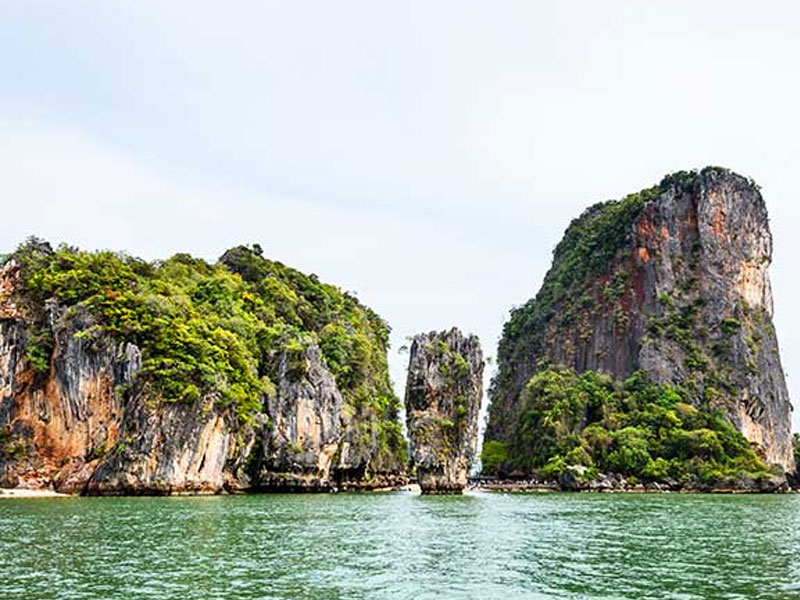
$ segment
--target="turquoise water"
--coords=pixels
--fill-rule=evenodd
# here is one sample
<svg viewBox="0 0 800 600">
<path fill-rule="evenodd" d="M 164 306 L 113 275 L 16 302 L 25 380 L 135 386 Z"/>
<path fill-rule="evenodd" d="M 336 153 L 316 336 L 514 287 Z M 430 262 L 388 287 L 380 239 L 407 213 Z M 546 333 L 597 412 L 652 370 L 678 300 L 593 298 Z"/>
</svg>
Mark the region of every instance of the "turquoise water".
<svg viewBox="0 0 800 600">
<path fill-rule="evenodd" d="M 0 598 L 231 598 L 322 599 L 583 598 L 800 598 L 800 496 L 612 495 L 532 495 L 472 494 L 461 497 L 426 497 L 401 492 L 396 494 L 284 495 L 182 498 L 85 498 L 17 499 L 0 501 Z"/>
</svg>

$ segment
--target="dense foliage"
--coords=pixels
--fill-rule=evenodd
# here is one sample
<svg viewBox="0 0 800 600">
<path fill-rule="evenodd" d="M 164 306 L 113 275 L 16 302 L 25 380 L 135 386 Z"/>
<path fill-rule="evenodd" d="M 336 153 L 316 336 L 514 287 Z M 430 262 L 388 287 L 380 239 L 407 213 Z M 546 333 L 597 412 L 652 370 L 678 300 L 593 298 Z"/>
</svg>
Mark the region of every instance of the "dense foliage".
<svg viewBox="0 0 800 600">
<path fill-rule="evenodd" d="M 11 256 L 21 267 L 21 303 L 31 315 L 33 326 L 29 328 L 28 358 L 34 370 L 48 371 L 54 336 L 47 314 L 50 305 L 66 310 L 65 317 L 82 318 L 88 325 L 78 334 L 90 341 L 112 339 L 136 344 L 142 350 L 143 366 L 138 386 L 154 400 L 166 402 L 193 402 L 209 396 L 222 405 L 234 407 L 243 422 L 261 409 L 265 396 L 274 393 L 276 358 L 282 351 L 295 358 L 310 343 L 318 344 L 342 394 L 354 412 L 372 410 L 381 423 L 378 437 L 390 452 L 402 452 L 403 441 L 397 418 L 399 402 L 391 388 L 386 360 L 389 332 L 387 324 L 350 294 L 263 256 L 259 246 L 231 248 L 215 265 L 182 253 L 154 263 L 113 252 L 87 252 L 61 245 L 55 252 L 46 243 L 32 238 Z"/>
<path fill-rule="evenodd" d="M 800 434 L 796 433 L 793 436 L 793 450 L 795 462 L 800 470 Z"/>
<path fill-rule="evenodd" d="M 589 468 L 591 473 L 618 473 L 634 480 L 713 485 L 741 477 L 754 478 L 769 476 L 768 470 L 745 438 L 718 413 L 710 408 L 699 409 L 687 404 L 685 391 L 678 387 L 650 383 L 638 372 L 622 383 L 592 371 L 579 375 L 569 369 L 543 369 L 530 380 L 520 396 L 520 418 L 508 444 L 496 441 L 485 444 L 482 459 L 485 473 L 520 469 L 526 472 L 536 471 L 555 477 L 569 465 L 582 465 Z"/>
</svg>

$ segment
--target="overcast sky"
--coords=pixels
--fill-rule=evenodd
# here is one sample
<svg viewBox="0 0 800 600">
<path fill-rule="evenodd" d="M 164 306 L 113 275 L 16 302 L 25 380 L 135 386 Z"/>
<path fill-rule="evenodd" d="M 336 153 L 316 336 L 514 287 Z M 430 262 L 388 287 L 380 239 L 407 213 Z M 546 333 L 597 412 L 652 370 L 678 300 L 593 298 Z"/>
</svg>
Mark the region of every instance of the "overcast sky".
<svg viewBox="0 0 800 600">
<path fill-rule="evenodd" d="M 800 5 L 794 2 L 694 1 L 567 1 L 451 0 L 271 2 L 0 0 L 0 253 L 32 234 L 89 248 L 119 249 L 150 259 L 184 251 L 214 260 L 232 244 L 260 242 L 268 255 L 355 292 L 393 326 L 392 374 L 401 392 L 407 358 L 396 353 L 407 335 L 457 325 L 480 336 L 486 353 L 493 356 L 507 311 L 535 294 L 565 227 L 587 205 L 649 187 L 670 171 L 714 164 L 729 167 L 760 182 L 769 208 L 775 242 L 773 280 L 777 328 L 792 398 L 800 399 L 800 285 L 796 280 L 800 219 L 795 167 L 800 161 Z"/>
</svg>

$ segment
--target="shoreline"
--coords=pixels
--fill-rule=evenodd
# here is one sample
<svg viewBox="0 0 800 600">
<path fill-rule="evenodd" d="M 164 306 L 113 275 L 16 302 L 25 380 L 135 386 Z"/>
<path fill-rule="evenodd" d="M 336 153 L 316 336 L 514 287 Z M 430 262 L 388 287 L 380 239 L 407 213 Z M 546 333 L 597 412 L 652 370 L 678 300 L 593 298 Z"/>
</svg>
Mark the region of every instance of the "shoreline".
<svg viewBox="0 0 800 600">
<path fill-rule="evenodd" d="M 702 494 L 725 495 L 763 495 L 800 493 L 800 489 L 789 487 L 779 487 L 771 489 L 722 487 L 718 488 L 683 488 L 675 489 L 664 486 L 642 485 L 602 488 L 589 486 L 569 489 L 556 484 L 544 483 L 535 484 L 524 482 L 503 482 L 490 484 L 485 483 L 469 485 L 464 491 L 492 493 L 533 494 L 573 493 L 588 494 Z"/>
<path fill-rule="evenodd" d="M 640 485 L 612 488 L 597 488 L 567 489 L 553 483 L 514 482 L 505 481 L 493 483 L 468 484 L 462 493 L 517 494 L 680 494 L 742 495 L 800 494 L 800 488 L 786 488 L 767 490 L 752 488 L 722 488 L 710 489 L 692 488 L 670 489 L 665 487 L 645 486 Z M 409 484 L 395 488 L 380 488 L 372 490 L 345 490 L 276 492 L 202 493 L 140 494 L 114 494 L 94 496 L 84 496 L 77 494 L 62 493 L 47 489 L 13 488 L 0 488 L 0 499 L 107 497 L 183 497 L 255 495 L 288 494 L 316 494 L 335 495 L 344 493 L 371 494 L 382 494 L 401 493 L 422 495 L 418 484 Z"/>
<path fill-rule="evenodd" d="M 9 498 L 9 499 L 18 498 L 55 498 L 53 497 L 65 498 L 74 497 L 74 495 L 56 492 L 52 490 L 40 489 L 14 488 L 0 488 L 0 499 Z"/>
</svg>

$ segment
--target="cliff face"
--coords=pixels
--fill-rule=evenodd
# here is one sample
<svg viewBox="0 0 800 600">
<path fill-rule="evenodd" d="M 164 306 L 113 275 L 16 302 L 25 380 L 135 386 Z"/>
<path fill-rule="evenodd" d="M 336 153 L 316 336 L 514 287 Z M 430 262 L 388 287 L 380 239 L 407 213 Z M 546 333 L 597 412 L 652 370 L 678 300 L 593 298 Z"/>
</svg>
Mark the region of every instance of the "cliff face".
<svg viewBox="0 0 800 600">
<path fill-rule="evenodd" d="M 89 320 L 85 314 L 78 313 L 68 325 L 61 320 L 58 310 L 51 306 L 47 316 L 55 328 L 52 376 L 40 376 L 28 365 L 25 354 L 29 333 L 26 323 L 12 303 L 5 303 L 0 324 L 0 421 L 3 427 L 0 436 L 0 486 L 44 487 L 55 486 L 64 491 L 74 491 L 84 487 L 103 452 L 119 440 L 123 409 L 121 396 L 114 391 L 131 383 L 141 364 L 141 357 L 137 347 L 123 343 L 108 343 L 90 348 L 86 341 L 73 335 L 83 329 Z M 4 288 L 13 285 L 19 270 L 11 263 L 0 274 Z"/>
<path fill-rule="evenodd" d="M 49 487 L 73 493 L 120 494 L 215 493 L 224 490 L 328 490 L 336 488 L 372 489 L 404 482 L 405 449 L 397 420 L 398 401 L 390 387 L 385 357 L 388 328 L 370 311 L 332 287 L 261 257 L 260 252 L 241 247 L 231 250 L 217 267 L 183 255 L 155 265 L 108 253 L 88 254 L 64 247 L 54 252 L 45 243 L 29 243 L 8 259 L 0 272 L 0 486 Z"/>
<path fill-rule="evenodd" d="M 579 371 L 601 371 L 621 380 L 640 370 L 651 382 L 676 385 L 694 406 L 722 410 L 733 425 L 759 447 L 765 461 L 781 465 L 787 471 L 794 470 L 790 431 L 791 410 L 772 320 L 772 298 L 767 271 L 772 258 L 772 241 L 765 204 L 755 183 L 721 168 L 707 168 L 700 172 L 680 173 L 665 178 L 660 185 L 617 201 L 594 206 L 572 223 L 555 251 L 553 264 L 537 297 L 514 311 L 505 327 L 498 354 L 499 371 L 492 385 L 487 440 L 508 441 L 518 425 L 519 394 L 530 378 L 547 364 Z"/>
<path fill-rule="evenodd" d="M 407 427 L 411 443 L 412 462 L 416 467 L 418 480 L 423 493 L 460 493 L 466 485 L 468 473 L 474 459 L 477 445 L 478 421 L 482 395 L 482 377 L 484 365 L 479 342 L 476 336 L 465 337 L 456 328 L 446 332 L 417 335 L 411 347 L 405 402 L 407 417 Z"/>
</svg>

